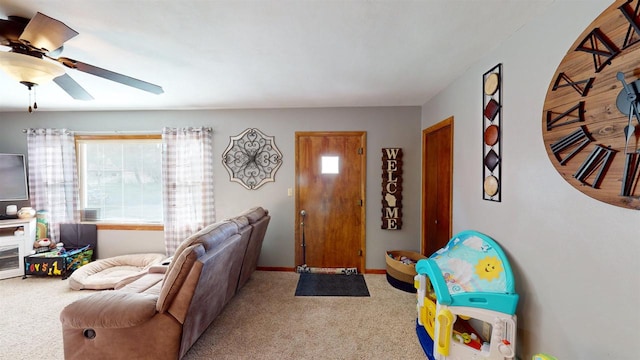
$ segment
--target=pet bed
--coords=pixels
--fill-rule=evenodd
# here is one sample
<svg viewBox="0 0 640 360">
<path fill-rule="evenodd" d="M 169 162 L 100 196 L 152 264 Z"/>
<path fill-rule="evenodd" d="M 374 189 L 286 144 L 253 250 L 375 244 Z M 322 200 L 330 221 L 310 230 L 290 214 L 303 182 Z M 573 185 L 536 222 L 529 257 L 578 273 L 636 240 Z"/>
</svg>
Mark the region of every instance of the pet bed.
<svg viewBox="0 0 640 360">
<path fill-rule="evenodd" d="M 100 259 L 83 266 L 72 273 L 69 279 L 69 285 L 71 289 L 76 290 L 88 289 L 95 290 L 113 289 L 118 286 L 122 286 L 144 275 L 151 266 L 159 264 L 167 257 L 163 254 L 149 253 L 147 254 L 132 254 L 122 255 L 104 259 Z"/>
</svg>

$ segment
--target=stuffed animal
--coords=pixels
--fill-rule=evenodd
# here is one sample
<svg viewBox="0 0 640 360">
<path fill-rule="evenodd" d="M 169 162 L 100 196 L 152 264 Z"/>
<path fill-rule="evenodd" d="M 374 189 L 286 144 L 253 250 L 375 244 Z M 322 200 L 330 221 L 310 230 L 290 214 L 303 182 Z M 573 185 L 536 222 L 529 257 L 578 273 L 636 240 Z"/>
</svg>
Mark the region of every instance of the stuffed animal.
<svg viewBox="0 0 640 360">
<path fill-rule="evenodd" d="M 43 239 L 36 240 L 34 243 L 34 248 L 41 248 L 45 247 L 47 248 L 54 249 L 56 248 L 56 244 L 51 241 L 51 240 L 47 238 L 43 238 Z"/>
</svg>

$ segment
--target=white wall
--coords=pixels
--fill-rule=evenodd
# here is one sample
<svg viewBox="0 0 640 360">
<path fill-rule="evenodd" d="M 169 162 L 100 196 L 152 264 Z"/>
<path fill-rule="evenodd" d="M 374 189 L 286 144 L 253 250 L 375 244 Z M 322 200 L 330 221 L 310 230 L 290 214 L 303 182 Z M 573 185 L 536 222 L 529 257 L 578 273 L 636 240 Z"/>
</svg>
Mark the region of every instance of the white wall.
<svg viewBox="0 0 640 360">
<path fill-rule="evenodd" d="M 556 1 L 548 11 L 520 30 L 511 38 L 466 72 L 451 86 L 423 106 L 422 127 L 427 127 L 449 116 L 454 115 L 454 233 L 466 229 L 474 229 L 487 234 L 499 242 L 508 255 L 516 277 L 516 287 L 520 297 L 518 310 L 519 350 L 522 359 L 530 359 L 536 352 L 546 352 L 565 360 L 582 359 L 638 359 L 640 352 L 639 330 L 640 320 L 640 213 L 599 202 L 584 195 L 563 180 L 549 161 L 542 139 L 542 123 L 543 105 L 547 89 L 558 64 L 580 34 L 611 2 L 607 0 L 589 1 Z M 482 168 L 482 74 L 498 63 L 503 63 L 502 174 L 502 202 L 483 201 L 481 192 Z"/>
<path fill-rule="evenodd" d="M 276 267 L 294 267 L 294 220 L 295 206 L 294 197 L 287 197 L 287 189 L 295 187 L 295 152 L 295 131 L 367 131 L 367 196 L 366 203 L 367 221 L 366 234 L 367 240 L 366 269 L 385 269 L 385 251 L 393 249 L 418 251 L 420 242 L 420 198 L 409 194 L 418 194 L 420 190 L 420 107 L 335 108 L 321 109 L 198 111 L 82 112 L 45 112 L 47 99 L 39 99 L 40 110 L 31 114 L 26 112 L 0 113 L 0 152 L 26 153 L 26 137 L 20 130 L 29 127 L 67 128 L 75 131 L 147 130 L 160 131 L 163 126 L 210 126 L 214 129 L 215 183 L 215 201 L 218 220 L 230 217 L 250 207 L 259 205 L 268 209 L 272 216 L 259 262 L 259 266 Z M 247 190 L 237 183 L 231 182 L 222 164 L 222 154 L 228 145 L 230 136 L 235 136 L 248 128 L 257 128 L 266 134 L 275 137 L 275 143 L 283 154 L 283 164 L 275 175 L 275 182 L 268 183 L 256 190 Z M 403 229 L 397 231 L 380 229 L 381 207 L 381 151 L 383 147 L 403 147 L 403 190 Z M 98 233 L 98 251 L 100 257 L 108 257 L 124 253 L 164 251 L 162 232 L 105 230 Z"/>
</svg>

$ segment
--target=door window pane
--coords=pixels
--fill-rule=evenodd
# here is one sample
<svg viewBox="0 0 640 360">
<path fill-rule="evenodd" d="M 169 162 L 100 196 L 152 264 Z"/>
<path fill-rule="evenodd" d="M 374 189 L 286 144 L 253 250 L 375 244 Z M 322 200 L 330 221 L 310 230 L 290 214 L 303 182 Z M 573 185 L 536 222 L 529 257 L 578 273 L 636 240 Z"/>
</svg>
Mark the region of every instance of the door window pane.
<svg viewBox="0 0 640 360">
<path fill-rule="evenodd" d="M 339 157 L 337 156 L 322 156 L 321 159 L 321 173 L 324 174 L 338 174 L 339 172 Z"/>
</svg>

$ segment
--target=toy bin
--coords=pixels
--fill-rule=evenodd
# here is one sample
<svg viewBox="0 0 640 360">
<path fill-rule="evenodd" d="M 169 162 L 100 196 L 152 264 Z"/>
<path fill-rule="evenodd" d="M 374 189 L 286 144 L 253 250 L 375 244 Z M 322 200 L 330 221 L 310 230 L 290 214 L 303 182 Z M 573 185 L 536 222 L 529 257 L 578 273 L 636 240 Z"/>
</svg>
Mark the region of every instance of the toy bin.
<svg viewBox="0 0 640 360">
<path fill-rule="evenodd" d="M 69 277 L 75 270 L 91 261 L 93 251 L 89 245 L 80 248 L 69 250 L 65 253 L 59 254 L 57 250 L 35 254 L 24 257 L 24 279 L 28 275 L 51 276 L 61 276 L 63 280 Z"/>
<path fill-rule="evenodd" d="M 425 256 L 416 252 L 400 250 L 395 250 L 391 251 L 387 251 L 386 258 L 386 271 L 387 281 L 395 288 L 408 292 L 415 293 L 414 278 L 416 274 L 415 265 L 418 260 L 428 258 Z"/>
</svg>

